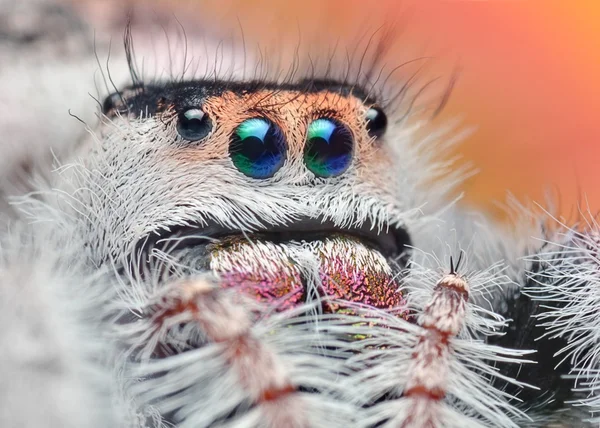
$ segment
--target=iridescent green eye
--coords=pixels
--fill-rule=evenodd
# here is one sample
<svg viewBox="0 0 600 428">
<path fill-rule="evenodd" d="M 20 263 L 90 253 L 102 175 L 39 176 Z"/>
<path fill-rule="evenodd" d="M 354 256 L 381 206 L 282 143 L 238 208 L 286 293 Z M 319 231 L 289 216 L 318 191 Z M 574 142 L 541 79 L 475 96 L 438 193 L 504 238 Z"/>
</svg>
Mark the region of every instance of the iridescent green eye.
<svg viewBox="0 0 600 428">
<path fill-rule="evenodd" d="M 280 169 L 284 162 L 286 157 L 286 142 L 283 133 L 279 127 L 269 120 L 265 118 L 252 118 L 241 123 L 234 132 L 231 138 L 229 149 L 229 153 L 233 163 L 236 168 L 245 175 L 253 178 L 262 179 L 271 177 Z"/>
<path fill-rule="evenodd" d="M 308 128 L 307 139 L 304 152 L 304 161 L 308 169 L 314 173 L 317 177 L 325 178 L 339 175 L 345 171 L 350 165 L 352 161 L 353 149 L 354 143 L 352 134 L 348 127 L 336 120 L 331 118 L 321 118 L 311 122 Z"/>
</svg>

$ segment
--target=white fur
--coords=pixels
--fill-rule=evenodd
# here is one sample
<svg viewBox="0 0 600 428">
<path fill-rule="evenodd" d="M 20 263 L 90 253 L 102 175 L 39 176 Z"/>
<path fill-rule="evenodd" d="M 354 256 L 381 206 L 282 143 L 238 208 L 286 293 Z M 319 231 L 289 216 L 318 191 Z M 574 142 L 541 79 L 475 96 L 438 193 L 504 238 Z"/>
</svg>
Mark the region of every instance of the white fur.
<svg viewBox="0 0 600 428">
<path fill-rule="evenodd" d="M 598 393 L 600 386 L 600 357 L 599 353 L 600 329 L 600 318 L 597 313 L 600 306 L 600 229 L 596 219 L 589 213 L 583 212 L 578 226 L 571 228 L 558 220 L 553 220 L 548 238 L 541 241 L 542 251 L 529 261 L 539 264 L 539 268 L 528 273 L 535 285 L 530 291 L 532 296 L 551 310 L 539 317 L 540 324 L 547 330 L 544 337 L 553 338 L 560 337 L 567 338 L 568 344 L 556 354 L 560 361 L 568 361 L 572 364 L 571 377 L 581 398 L 575 401 L 576 405 L 590 412 L 587 418 L 599 423 L 600 401 Z"/>
</svg>

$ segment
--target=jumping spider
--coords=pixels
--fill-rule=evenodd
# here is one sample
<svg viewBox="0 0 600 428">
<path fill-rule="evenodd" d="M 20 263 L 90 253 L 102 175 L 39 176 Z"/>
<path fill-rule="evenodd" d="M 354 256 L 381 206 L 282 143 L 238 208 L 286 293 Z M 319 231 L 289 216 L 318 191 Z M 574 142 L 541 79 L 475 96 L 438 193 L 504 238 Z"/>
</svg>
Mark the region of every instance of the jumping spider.
<svg viewBox="0 0 600 428">
<path fill-rule="evenodd" d="M 423 131 L 386 102 L 390 94 L 373 92 L 366 79 L 348 79 L 349 72 L 294 73 L 278 78 L 191 77 L 143 79 L 137 72 L 129 42 L 128 58 L 133 81 L 104 95 L 97 121 L 84 119 L 88 130 L 82 138 L 80 123 L 52 104 L 33 110 L 14 132 L 4 121 L 3 129 L 16 147 L 37 137 L 47 158 L 54 143 L 76 134 L 57 168 L 45 176 L 36 155 L 13 155 L 19 172 L 3 174 L 0 184 L 4 215 L 0 237 L 0 344 L 0 420 L 3 427 L 403 427 L 524 427 L 593 426 L 599 388 L 597 342 L 600 300 L 599 229 L 593 218 L 570 227 L 523 211 L 512 231 L 453 202 L 452 194 L 463 174 L 439 155 L 443 133 L 416 138 Z M 75 61 L 53 71 L 77 77 L 88 72 Z"/>
</svg>

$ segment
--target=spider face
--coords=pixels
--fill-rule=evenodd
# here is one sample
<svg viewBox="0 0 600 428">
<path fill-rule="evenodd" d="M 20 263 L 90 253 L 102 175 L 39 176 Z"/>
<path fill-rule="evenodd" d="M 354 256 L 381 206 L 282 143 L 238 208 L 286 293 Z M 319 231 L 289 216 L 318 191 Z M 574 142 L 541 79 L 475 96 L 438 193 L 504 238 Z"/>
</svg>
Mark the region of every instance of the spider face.
<svg viewBox="0 0 600 428">
<path fill-rule="evenodd" d="M 153 270 L 166 259 L 175 259 L 185 272 L 211 270 L 220 275 L 225 284 L 245 284 L 258 299 L 281 300 L 288 306 L 316 296 L 328 296 L 386 308 L 396 307 L 404 301 L 398 291 L 398 279 L 407 262 L 410 237 L 405 225 L 408 211 L 392 193 L 397 175 L 384 140 L 387 123 L 385 112 L 359 90 L 334 83 L 322 82 L 292 85 L 254 85 L 195 81 L 128 89 L 107 99 L 103 110 L 111 120 L 102 129 L 102 147 L 92 158 L 101 181 L 117 179 L 118 183 L 98 183 L 105 190 L 89 201 L 110 218 L 110 230 L 98 233 L 98 257 L 131 258 L 138 270 Z"/>
</svg>

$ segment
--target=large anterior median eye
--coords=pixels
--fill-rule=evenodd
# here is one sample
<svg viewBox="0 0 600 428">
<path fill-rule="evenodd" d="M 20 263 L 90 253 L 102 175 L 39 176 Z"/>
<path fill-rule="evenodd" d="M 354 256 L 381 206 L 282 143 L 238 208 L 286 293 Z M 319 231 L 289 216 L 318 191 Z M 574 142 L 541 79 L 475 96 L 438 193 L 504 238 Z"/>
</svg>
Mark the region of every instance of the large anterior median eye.
<svg viewBox="0 0 600 428">
<path fill-rule="evenodd" d="M 353 137 L 351 132 L 347 127 L 337 120 L 330 118 L 321 118 L 311 122 L 308 128 L 307 139 L 304 151 L 304 161 L 308 169 L 314 173 L 317 177 L 325 178 L 339 175 L 345 171 L 351 164 L 353 151 Z"/>
<path fill-rule="evenodd" d="M 237 127 L 232 136 L 229 148 L 229 152 L 233 163 L 238 170 L 244 174 L 252 178 L 263 179 L 271 177 L 280 169 L 284 162 L 286 157 L 286 144 L 284 135 L 280 128 L 272 122 L 265 118 L 252 118 L 243 122 Z"/>
</svg>

